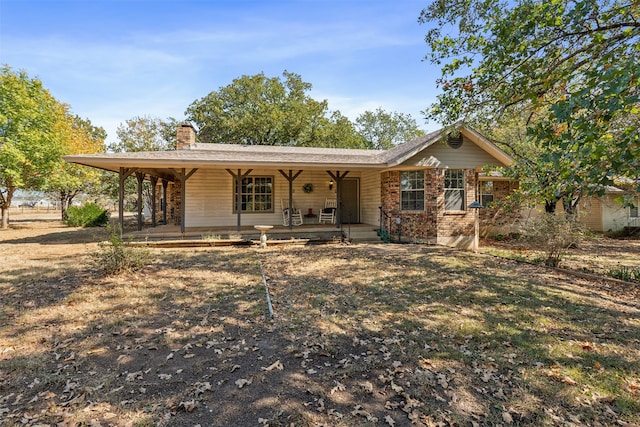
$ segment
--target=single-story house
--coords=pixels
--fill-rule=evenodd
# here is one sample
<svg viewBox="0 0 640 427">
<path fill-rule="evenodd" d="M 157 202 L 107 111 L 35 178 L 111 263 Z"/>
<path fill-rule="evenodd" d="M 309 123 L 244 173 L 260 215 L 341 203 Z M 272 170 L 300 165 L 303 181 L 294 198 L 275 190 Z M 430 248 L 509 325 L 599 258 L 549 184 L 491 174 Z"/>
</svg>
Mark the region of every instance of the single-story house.
<svg viewBox="0 0 640 427">
<path fill-rule="evenodd" d="M 470 128 L 462 128 L 456 137 L 437 131 L 387 150 L 373 150 L 196 143 L 196 133 L 191 125 L 183 124 L 178 128 L 177 151 L 111 153 L 66 156 L 65 161 L 116 172 L 120 177 L 120 209 L 122 221 L 124 179 L 134 174 L 140 183 L 148 179 L 155 188 L 151 224 L 156 225 L 156 213 L 162 217 L 162 222 L 180 225 L 183 233 L 187 227 L 223 226 L 280 225 L 287 222 L 282 210 L 291 204 L 311 218 L 323 209 L 327 200 L 338 200 L 334 227 L 349 223 L 370 224 L 418 241 L 468 248 L 473 245 L 476 210 L 468 207 L 476 200 L 484 205 L 504 197 L 516 189 L 518 184 L 507 179 L 483 174 L 485 166 L 509 166 L 513 160 L 489 140 Z M 496 212 L 482 209 L 482 223 L 496 223 Z"/>
</svg>

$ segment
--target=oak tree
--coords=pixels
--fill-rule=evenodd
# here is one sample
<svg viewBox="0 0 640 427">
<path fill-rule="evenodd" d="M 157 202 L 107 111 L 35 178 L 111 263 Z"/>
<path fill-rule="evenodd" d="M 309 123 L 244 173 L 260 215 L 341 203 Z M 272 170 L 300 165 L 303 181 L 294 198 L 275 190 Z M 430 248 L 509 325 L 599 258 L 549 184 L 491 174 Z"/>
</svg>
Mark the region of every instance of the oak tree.
<svg viewBox="0 0 640 427">
<path fill-rule="evenodd" d="M 571 209 L 583 195 L 602 193 L 616 175 L 638 180 L 640 173 L 640 147 L 637 120 L 640 98 L 638 83 L 640 76 L 640 7 L 638 3 L 618 0 L 515 0 L 435 0 L 422 11 L 419 22 L 431 25 L 425 39 L 430 49 L 427 58 L 442 67 L 442 77 L 436 82 L 442 91 L 437 101 L 425 114 L 449 126 L 462 121 L 484 124 L 488 127 L 498 125 L 514 108 L 531 118 L 525 122 L 528 140 L 541 150 L 520 172 L 525 174 L 534 168 L 542 180 L 535 187 L 543 198 L 563 199 Z M 544 170 L 553 171 L 554 175 L 550 180 Z"/>
<path fill-rule="evenodd" d="M 2 215 L 1 228 L 7 228 L 9 223 L 9 209 L 16 189 L 43 189 L 52 171 L 59 166 L 61 157 L 65 152 L 67 122 L 65 107 L 52 96 L 39 79 L 29 77 L 25 71 L 14 71 L 8 66 L 1 66 L 0 71 L 0 208 Z"/>
</svg>

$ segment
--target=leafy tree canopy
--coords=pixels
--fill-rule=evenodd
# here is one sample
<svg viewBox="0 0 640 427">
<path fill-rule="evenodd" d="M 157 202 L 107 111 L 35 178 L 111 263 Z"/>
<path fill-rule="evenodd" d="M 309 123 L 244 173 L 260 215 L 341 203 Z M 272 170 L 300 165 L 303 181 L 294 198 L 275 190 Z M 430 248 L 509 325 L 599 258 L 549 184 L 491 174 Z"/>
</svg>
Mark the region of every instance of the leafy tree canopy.
<svg viewBox="0 0 640 427">
<path fill-rule="evenodd" d="M 36 78 L 30 78 L 25 71 L 13 71 L 9 66 L 1 66 L 0 71 L 0 208 L 2 212 L 2 228 L 8 227 L 8 212 L 15 189 L 39 189 L 44 187 L 50 174 L 60 163 L 60 156 L 65 153 L 68 131 L 68 124 L 65 106 L 56 100 L 43 86 L 41 81 Z"/>
<path fill-rule="evenodd" d="M 418 126 L 415 120 L 410 115 L 394 112 L 389 113 L 380 108 L 373 112 L 367 111 L 360 115 L 356 120 L 356 127 L 358 131 L 364 138 L 370 148 L 377 149 L 389 149 L 397 145 L 414 139 L 425 134 Z"/>
<path fill-rule="evenodd" d="M 234 80 L 230 85 L 223 87 L 192 103 L 186 111 L 187 118 L 199 127 L 198 137 L 201 142 L 246 144 L 255 145 L 289 145 L 364 148 L 364 142 L 350 122 L 338 112 L 329 113 L 326 99 L 318 102 L 306 94 L 311 88 L 311 84 L 304 82 L 299 75 L 285 71 L 282 79 L 276 77 L 268 78 L 263 73 L 252 76 L 243 76 Z"/>
<path fill-rule="evenodd" d="M 116 152 L 158 151 L 176 150 L 176 130 L 179 122 L 173 118 L 169 118 L 165 120 L 156 117 L 146 116 L 138 116 L 127 120 L 119 125 L 116 131 L 119 141 L 116 143 L 110 144 L 109 149 Z"/>
<path fill-rule="evenodd" d="M 44 188 L 55 196 L 61 203 L 62 220 L 66 219 L 66 211 L 72 201 L 80 192 L 89 193 L 94 193 L 99 186 L 102 174 L 99 170 L 75 164 L 67 163 L 60 159 L 60 164 L 51 173 Z M 105 151 L 105 141 L 107 134 L 103 128 L 94 126 L 91 121 L 72 114 L 66 114 L 67 126 L 65 132 L 65 155 L 101 153 Z"/>
<path fill-rule="evenodd" d="M 601 193 L 614 176 L 626 176 L 636 180 L 640 172 L 640 146 L 638 133 L 640 61 L 640 7 L 638 3 L 615 0 L 515 0 L 436 0 L 421 12 L 420 22 L 432 25 L 425 38 L 431 50 L 426 58 L 442 66 L 442 77 L 437 82 L 442 91 L 437 102 L 426 113 L 427 117 L 449 125 L 464 120 L 488 129 L 511 119 L 513 115 L 523 117 L 528 139 L 540 153 L 520 171 L 525 174 L 533 168 L 541 178 L 536 187 L 544 198 L 569 198 L 575 201 L 583 194 Z"/>
</svg>

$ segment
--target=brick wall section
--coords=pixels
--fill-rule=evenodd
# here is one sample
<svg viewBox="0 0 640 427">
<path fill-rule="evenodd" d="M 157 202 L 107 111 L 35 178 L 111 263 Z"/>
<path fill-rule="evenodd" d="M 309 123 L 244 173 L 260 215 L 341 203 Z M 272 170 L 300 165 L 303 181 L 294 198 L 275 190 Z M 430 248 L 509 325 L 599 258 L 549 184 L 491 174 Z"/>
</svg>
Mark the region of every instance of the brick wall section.
<svg viewBox="0 0 640 427">
<path fill-rule="evenodd" d="M 480 211 L 480 217 L 482 226 L 490 226 L 494 227 L 509 226 L 515 223 L 520 218 L 520 206 L 509 201 L 509 196 L 519 188 L 519 183 L 505 180 L 493 181 L 494 201 L 493 205 L 486 207 Z"/>
<path fill-rule="evenodd" d="M 167 222 L 176 225 L 181 225 L 181 190 L 180 181 L 169 183 L 167 190 L 167 207 L 168 211 L 167 218 Z"/>
<path fill-rule="evenodd" d="M 196 136 L 194 128 L 189 124 L 181 124 L 177 130 L 177 134 L 176 149 L 179 150 L 187 149 L 195 145 L 196 140 Z"/>
<path fill-rule="evenodd" d="M 402 234 L 403 240 L 424 241 L 435 241 L 436 237 L 436 199 L 431 190 L 434 186 L 432 173 L 432 168 L 425 171 L 425 210 L 420 212 L 412 211 L 400 211 L 400 171 L 393 171 L 383 172 L 381 176 L 381 200 L 384 211 L 391 216 L 390 223 L 384 225 L 389 228 L 390 233 L 395 235 Z M 402 220 L 399 226 L 395 221 L 398 217 Z"/>
<path fill-rule="evenodd" d="M 438 186 L 437 199 L 438 210 L 437 223 L 437 237 L 474 236 L 474 228 L 475 212 L 470 208 L 463 212 L 457 212 L 453 213 L 445 211 L 444 192 L 444 169 L 435 169 L 437 176 L 436 181 Z M 465 207 L 475 201 L 476 195 L 475 187 L 476 183 L 475 172 L 472 168 L 465 171 Z"/>
</svg>

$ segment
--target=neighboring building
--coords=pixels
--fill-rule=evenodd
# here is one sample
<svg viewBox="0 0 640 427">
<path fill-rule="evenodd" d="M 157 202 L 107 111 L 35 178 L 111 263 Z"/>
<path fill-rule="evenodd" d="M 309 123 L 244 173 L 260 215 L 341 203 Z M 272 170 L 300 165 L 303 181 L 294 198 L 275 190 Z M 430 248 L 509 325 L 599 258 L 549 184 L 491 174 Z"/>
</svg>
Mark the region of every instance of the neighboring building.
<svg viewBox="0 0 640 427">
<path fill-rule="evenodd" d="M 631 207 L 621 201 L 632 193 L 613 186 L 607 186 L 606 190 L 604 195 L 599 197 L 588 197 L 579 204 L 579 221 L 586 225 L 590 230 L 598 232 L 617 232 L 629 227 L 636 228 L 640 227 L 640 217 L 639 213 L 640 199 L 640 195 L 636 194 L 631 201 Z"/>
<path fill-rule="evenodd" d="M 135 174 L 140 182 L 148 179 L 157 189 L 155 207 L 152 211 L 154 225 L 156 213 L 168 222 L 181 226 L 182 232 L 188 227 L 241 226 L 263 224 L 282 224 L 282 206 L 291 203 L 304 213 L 321 211 L 326 199 L 339 199 L 337 224 L 362 223 L 385 228 L 414 240 L 467 248 L 473 243 L 475 211 L 467 207 L 475 200 L 485 204 L 505 197 L 517 188 L 517 183 L 499 177 L 481 176 L 485 166 L 509 166 L 513 160 L 491 142 L 469 128 L 461 129 L 459 138 L 452 138 L 438 131 L 388 150 L 369 150 L 195 143 L 195 130 L 189 125 L 182 125 L 178 131 L 178 147 L 177 151 L 114 153 L 66 156 L 66 161 L 118 172 L 122 184 L 126 177 Z M 495 208 L 481 212 L 483 224 L 495 226 L 500 223 L 501 212 Z"/>
</svg>

